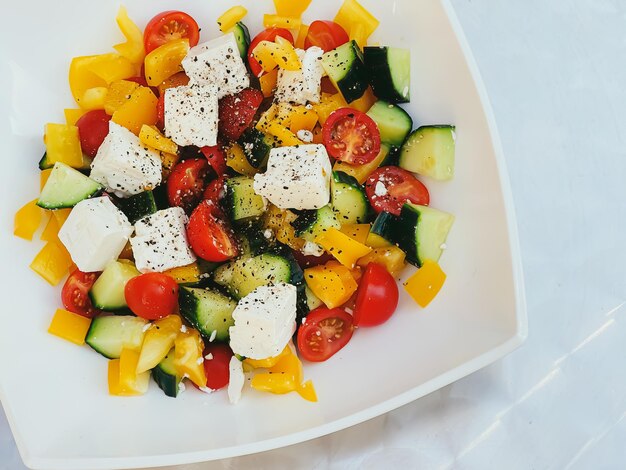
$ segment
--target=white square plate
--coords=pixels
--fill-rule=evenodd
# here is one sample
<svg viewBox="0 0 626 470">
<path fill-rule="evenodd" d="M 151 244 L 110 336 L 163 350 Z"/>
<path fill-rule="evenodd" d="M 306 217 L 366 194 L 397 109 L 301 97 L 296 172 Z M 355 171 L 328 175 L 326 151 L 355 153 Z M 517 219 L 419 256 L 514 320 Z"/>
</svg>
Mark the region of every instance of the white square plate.
<svg viewBox="0 0 626 470">
<path fill-rule="evenodd" d="M 371 41 L 412 48 L 412 102 L 407 107 L 417 124 L 454 123 L 457 127 L 457 177 L 445 185 L 428 182 L 433 206 L 457 215 L 441 263 L 449 277 L 439 297 L 423 311 L 402 291 L 398 313 L 384 326 L 359 330 L 347 347 L 326 363 L 305 365 L 305 376 L 314 380 L 319 397 L 317 405 L 304 401 L 295 394 L 279 397 L 246 389 L 238 406 L 229 405 L 225 392 L 208 395 L 192 390 L 175 399 L 166 398 L 154 384 L 147 396 L 136 398 L 111 397 L 107 394 L 106 361 L 87 347 L 81 349 L 45 333 L 60 295 L 27 267 L 42 244 L 30 244 L 12 236 L 13 213 L 25 202 L 37 196 L 38 188 L 37 160 L 43 152 L 42 131 L 45 122 L 63 122 L 63 107 L 74 107 L 67 85 L 67 67 L 72 56 L 105 52 L 122 39 L 113 22 L 119 2 L 20 0 L 12 3 L 10 17 L 0 30 L 1 57 L 0 106 L 4 109 L 0 137 L 3 147 L 4 182 L 0 187 L 2 209 L 0 239 L 5 261 L 0 265 L 3 305 L 0 311 L 0 396 L 25 463 L 31 467 L 60 470 L 159 466 L 222 458 L 265 450 L 317 437 L 372 418 L 435 390 L 497 360 L 524 342 L 527 327 L 517 237 L 506 171 L 487 98 L 463 34 L 446 0 L 362 1 L 382 23 Z M 198 20 L 205 40 L 217 35 L 216 17 L 236 2 L 221 0 L 186 1 L 183 8 Z M 142 27 L 158 11 L 181 7 L 180 2 L 127 0 L 130 16 Z M 261 13 L 274 11 L 271 0 L 245 0 L 250 12 L 245 21 L 255 35 L 261 28 Z M 303 19 L 333 18 L 340 2 L 315 0 Z"/>
</svg>

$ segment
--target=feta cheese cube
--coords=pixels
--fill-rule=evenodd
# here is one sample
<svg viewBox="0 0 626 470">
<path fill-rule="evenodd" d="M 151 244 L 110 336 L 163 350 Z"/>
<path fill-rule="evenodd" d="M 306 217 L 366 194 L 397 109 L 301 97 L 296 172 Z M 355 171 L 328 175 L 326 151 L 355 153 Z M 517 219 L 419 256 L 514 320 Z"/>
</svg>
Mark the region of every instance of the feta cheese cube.
<svg viewBox="0 0 626 470">
<path fill-rule="evenodd" d="M 240 300 L 232 315 L 235 322 L 229 329 L 231 349 L 237 354 L 254 359 L 262 359 L 278 355 L 288 343 L 295 330 L 297 288 L 291 284 L 279 283 L 280 284 L 259 287 Z"/>
<path fill-rule="evenodd" d="M 170 88 L 165 91 L 164 112 L 165 133 L 177 144 L 183 146 L 194 145 L 200 147 L 217 145 L 218 123 L 218 104 L 217 87 L 213 85 L 193 85 L 191 86 L 182 86 Z"/>
<path fill-rule="evenodd" d="M 196 257 L 190 249 L 188 244 L 185 225 L 189 220 L 181 207 L 170 207 L 145 217 L 135 223 L 135 236 L 130 240 L 137 269 L 142 273 L 151 272 L 162 272 L 173 268 L 187 265 L 195 261 Z"/>
<path fill-rule="evenodd" d="M 234 356 L 232 356 L 229 363 L 229 372 L 228 395 L 230 403 L 235 404 L 239 401 L 245 381 L 245 377 L 241 361 Z"/>
<path fill-rule="evenodd" d="M 324 71 L 321 63 L 324 52 L 320 47 L 312 46 L 305 51 L 301 49 L 295 49 L 302 64 L 301 70 L 295 71 L 279 70 L 277 81 L 276 99 L 280 102 L 289 102 L 304 105 L 308 102 L 319 103 L 321 96 L 321 81 Z"/>
<path fill-rule="evenodd" d="M 86 272 L 102 271 L 109 263 L 117 258 L 123 249 L 133 231 L 132 227 L 127 218 L 111 201 L 108 196 L 104 196 L 80 201 L 73 209 L 57 235 L 70 254 L 73 261 L 81 271 Z"/>
<path fill-rule="evenodd" d="M 289 147 L 282 147 L 271 149 L 266 173 L 254 175 L 254 192 L 265 197 L 273 204 L 282 209 L 318 209 L 328 204 L 330 199 L 330 179 L 332 172 L 330 161 L 324 146 L 320 144 L 311 144 Z"/>
<path fill-rule="evenodd" d="M 190 49 L 187 55 L 182 62 L 183 68 L 190 79 L 191 84 L 205 85 L 210 84 L 217 86 L 218 98 L 237 93 L 250 85 L 249 77 L 244 63 L 240 55 L 234 33 L 231 32 L 212 40 L 198 45 Z"/>
<path fill-rule="evenodd" d="M 137 136 L 124 127 L 110 120 L 109 125 L 109 132 L 100 147 L 91 165 L 90 178 L 105 186 L 107 190 L 120 197 L 127 197 L 155 187 L 161 183 L 161 176 L 162 164 L 159 153 L 143 145 Z"/>
</svg>

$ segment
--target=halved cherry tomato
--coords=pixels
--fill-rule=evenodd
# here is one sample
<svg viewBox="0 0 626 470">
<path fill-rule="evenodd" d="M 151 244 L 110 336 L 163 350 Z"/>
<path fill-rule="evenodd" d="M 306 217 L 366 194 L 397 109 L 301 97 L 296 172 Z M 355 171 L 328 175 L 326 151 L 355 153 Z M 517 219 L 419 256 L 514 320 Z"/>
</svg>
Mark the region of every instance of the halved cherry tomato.
<svg viewBox="0 0 626 470">
<path fill-rule="evenodd" d="M 238 249 L 231 231 L 224 220 L 219 218 L 215 214 L 215 205 L 210 201 L 203 201 L 196 208 L 191 215 L 187 228 L 187 234 L 190 245 L 197 256 L 207 261 L 218 262 L 225 261 L 238 255 Z"/>
<path fill-rule="evenodd" d="M 311 255 L 304 255 L 301 251 L 297 250 L 292 250 L 293 255 L 297 262 L 300 267 L 304 269 L 310 267 L 316 266 L 322 264 L 324 264 L 334 259 L 334 257 L 326 252 L 322 253 L 319 257 Z"/>
<path fill-rule="evenodd" d="M 395 215 L 399 215 L 402 207 L 406 201 L 417 204 L 424 205 L 429 205 L 429 193 L 425 185 L 418 180 L 413 174 L 401 168 L 394 166 L 388 166 L 376 169 L 367 179 L 365 185 L 366 193 L 371 205 L 377 213 L 384 211 L 389 212 Z"/>
<path fill-rule="evenodd" d="M 210 182 L 205 189 L 203 197 L 205 201 L 209 201 L 221 212 L 213 214 L 217 215 L 222 215 L 222 210 L 220 204 L 221 201 L 225 195 L 225 185 L 226 177 L 227 176 L 223 175 Z"/>
<path fill-rule="evenodd" d="M 377 263 L 369 263 L 359 285 L 354 312 L 354 326 L 375 326 L 386 322 L 396 310 L 399 295 L 396 281 L 383 266 Z"/>
<path fill-rule="evenodd" d="M 219 101 L 219 134 L 224 138 L 233 141 L 238 139 L 245 130 L 249 127 L 253 120 L 256 113 L 264 98 L 262 92 L 256 89 L 251 88 L 247 88 L 236 94 L 227 96 L 223 98 Z"/>
<path fill-rule="evenodd" d="M 219 145 L 210 147 L 206 146 L 201 148 L 200 150 L 207 160 L 209 164 L 213 169 L 218 176 L 222 176 L 227 170 L 226 159 L 224 153 Z"/>
<path fill-rule="evenodd" d="M 99 148 L 109 131 L 109 122 L 112 118 L 103 110 L 93 110 L 86 113 L 77 120 L 76 125 L 78 128 L 81 146 L 83 152 L 90 157 L 95 157 Z"/>
<path fill-rule="evenodd" d="M 319 308 L 309 313 L 304 322 L 298 330 L 297 339 L 298 348 L 303 359 L 314 362 L 320 362 L 325 361 L 345 346 L 353 335 L 353 321 L 352 316 L 343 310 L 338 308 L 333 309 Z"/>
<path fill-rule="evenodd" d="M 213 390 L 218 390 L 228 385 L 230 372 L 229 367 L 230 360 L 233 355 L 231 348 L 226 344 L 214 343 L 210 343 L 205 346 L 204 353 L 204 369 L 206 374 L 207 380 L 206 386 Z"/>
<path fill-rule="evenodd" d="M 165 101 L 165 93 L 163 93 L 163 94 L 159 96 L 157 103 L 157 120 L 156 125 L 158 129 L 162 132 L 164 131 L 165 125 L 164 121 Z"/>
<path fill-rule="evenodd" d="M 165 11 L 154 16 L 147 25 L 144 31 L 144 46 L 146 54 L 166 43 L 173 40 L 183 38 L 188 38 L 190 47 L 197 45 L 199 40 L 199 27 L 195 20 L 188 14 L 180 11 Z"/>
<path fill-rule="evenodd" d="M 349 37 L 345 30 L 338 24 L 332 21 L 326 21 L 318 20 L 312 22 L 309 27 L 307 35 L 304 44 L 304 49 L 314 46 L 320 47 L 325 52 L 332 50 L 349 41 Z"/>
<path fill-rule="evenodd" d="M 153 272 L 140 275 L 129 280 L 125 287 L 125 299 L 131 311 L 138 316 L 150 320 L 156 320 L 167 316 L 175 312 L 178 305 L 178 285 L 171 276 L 160 273 Z"/>
<path fill-rule="evenodd" d="M 258 77 L 263 75 L 263 69 L 253 55 L 254 48 L 262 41 L 275 41 L 277 35 L 289 40 L 294 45 L 294 40 L 293 36 L 289 30 L 282 28 L 268 28 L 257 35 L 252 41 L 248 49 L 248 61 L 250 69 L 253 75 Z"/>
<path fill-rule="evenodd" d="M 167 190 L 168 200 L 171 206 L 177 206 L 182 207 L 188 214 L 193 210 L 202 198 L 204 190 L 212 176 L 212 172 L 206 159 L 198 158 L 184 160 L 177 164 L 172 170 L 167 180 Z"/>
<path fill-rule="evenodd" d="M 98 277 L 98 273 L 85 273 L 75 269 L 70 275 L 63 286 L 61 294 L 62 302 L 66 310 L 88 318 L 92 318 L 101 311 L 93 307 L 92 303 L 88 294 L 89 291 Z"/>
<path fill-rule="evenodd" d="M 373 160 L 378 154 L 380 150 L 380 133 L 375 122 L 366 114 L 351 108 L 341 108 L 331 113 L 325 122 L 322 129 L 323 142 L 330 156 L 336 159 L 352 164 L 364 164 Z"/>
</svg>

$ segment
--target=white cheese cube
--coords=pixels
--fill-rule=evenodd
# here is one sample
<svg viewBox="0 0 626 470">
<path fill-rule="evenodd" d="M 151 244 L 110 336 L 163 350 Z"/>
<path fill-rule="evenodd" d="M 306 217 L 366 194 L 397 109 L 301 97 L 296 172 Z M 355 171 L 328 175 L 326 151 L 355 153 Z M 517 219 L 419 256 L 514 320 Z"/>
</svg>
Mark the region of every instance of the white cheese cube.
<svg viewBox="0 0 626 470">
<path fill-rule="evenodd" d="M 234 326 L 229 327 L 231 349 L 237 354 L 255 359 L 262 359 L 278 355 L 288 343 L 295 330 L 297 288 L 291 284 L 279 283 L 280 284 L 259 287 L 240 300 L 232 315 L 235 322 Z"/>
<path fill-rule="evenodd" d="M 142 273 L 151 272 L 162 272 L 177 267 L 188 265 L 197 259 L 189 247 L 187 239 L 185 226 L 188 219 L 183 209 L 179 207 L 171 207 L 145 217 L 135 223 L 135 236 L 130 240 L 137 269 Z"/>
<path fill-rule="evenodd" d="M 182 86 L 170 88 L 165 91 L 164 114 L 165 133 L 177 144 L 183 146 L 194 145 L 200 147 L 217 145 L 218 125 L 218 104 L 217 89 L 215 85 L 191 86 Z"/>
<path fill-rule="evenodd" d="M 105 186 L 107 190 L 120 197 L 127 197 L 155 187 L 161 183 L 161 176 L 162 164 L 159 153 L 143 145 L 137 136 L 124 127 L 110 120 L 109 125 L 109 132 L 100 147 L 91 165 L 90 178 Z"/>
<path fill-rule="evenodd" d="M 235 404 L 239 401 L 245 381 L 245 377 L 241 361 L 234 356 L 232 356 L 229 363 L 229 381 L 227 390 L 230 403 Z"/>
<path fill-rule="evenodd" d="M 111 261 L 116 260 L 134 230 L 127 218 L 111 201 L 108 196 L 104 196 L 81 201 L 73 208 L 58 234 L 59 238 L 70 254 L 73 261 L 79 269 L 84 272 L 102 271 Z"/>
<path fill-rule="evenodd" d="M 257 174 L 254 178 L 254 191 L 268 199 L 271 203 L 282 209 L 318 209 L 328 204 L 330 199 L 330 179 L 332 172 L 330 161 L 324 146 L 320 144 L 311 144 L 289 147 L 282 147 L 271 149 L 266 172 L 263 174 Z"/>
<path fill-rule="evenodd" d="M 295 49 L 302 64 L 301 70 L 295 71 L 279 70 L 277 82 L 276 98 L 280 102 L 289 102 L 304 105 L 308 102 L 315 103 L 319 103 L 321 98 L 321 81 L 324 71 L 321 62 L 324 51 L 320 47 L 312 46 L 305 51 L 301 49 Z"/>
<path fill-rule="evenodd" d="M 244 63 L 240 55 L 234 34 L 232 32 L 198 45 L 190 49 L 187 55 L 182 61 L 182 65 L 192 84 L 206 85 L 211 84 L 217 86 L 218 98 L 237 93 L 250 85 L 249 77 Z"/>
</svg>

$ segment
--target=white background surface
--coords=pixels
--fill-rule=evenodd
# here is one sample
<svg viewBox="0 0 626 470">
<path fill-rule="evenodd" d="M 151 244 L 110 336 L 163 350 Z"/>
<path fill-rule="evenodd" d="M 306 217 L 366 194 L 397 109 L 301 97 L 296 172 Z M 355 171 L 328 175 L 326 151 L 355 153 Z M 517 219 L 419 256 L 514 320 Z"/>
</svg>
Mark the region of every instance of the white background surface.
<svg viewBox="0 0 626 470">
<path fill-rule="evenodd" d="M 452 0 L 478 63 L 495 112 L 511 180 L 516 205 L 526 285 L 530 335 L 526 344 L 507 358 L 452 385 L 379 418 L 320 439 L 258 455 L 180 467 L 176 469 L 330 468 L 334 469 L 429 468 L 481 469 L 488 468 L 527 469 L 617 469 L 626 467 L 626 252 L 623 246 L 626 233 L 626 2 L 619 0 L 571 0 L 567 2 L 480 0 Z M 4 417 L 0 414 L 0 469 L 23 469 Z"/>
</svg>

